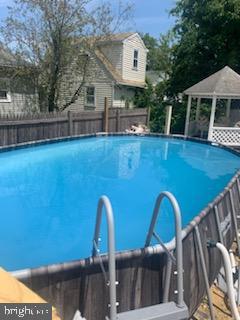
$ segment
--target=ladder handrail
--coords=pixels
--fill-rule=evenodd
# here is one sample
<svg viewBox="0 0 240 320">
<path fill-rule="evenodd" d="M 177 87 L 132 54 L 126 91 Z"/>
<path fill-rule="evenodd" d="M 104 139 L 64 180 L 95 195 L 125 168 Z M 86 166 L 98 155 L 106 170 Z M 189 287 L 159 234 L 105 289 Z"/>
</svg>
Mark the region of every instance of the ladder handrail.
<svg viewBox="0 0 240 320">
<path fill-rule="evenodd" d="M 159 214 L 162 201 L 165 197 L 169 200 L 173 208 L 175 220 L 175 225 L 176 247 L 176 254 L 177 276 L 177 289 L 178 293 L 177 304 L 180 308 L 184 306 L 183 295 L 183 262 L 182 239 L 182 230 L 181 213 L 178 202 L 174 196 L 169 191 L 165 191 L 160 193 L 156 200 L 154 209 L 151 222 L 144 247 L 148 247 L 150 245 L 152 237 L 154 234 L 154 230 Z"/>
<path fill-rule="evenodd" d="M 108 286 L 109 284 L 110 296 L 110 319 L 115 320 L 117 316 L 116 299 L 116 274 L 115 251 L 115 239 L 114 220 L 112 207 L 110 201 L 107 196 L 101 196 L 98 202 L 96 222 L 93 243 L 94 243 L 92 253 L 93 257 L 97 255 L 97 249 L 99 242 L 99 238 L 102 216 L 103 207 L 105 207 L 105 211 L 107 220 L 108 242 L 108 257 L 109 255 L 108 261 L 109 281 Z"/>
</svg>

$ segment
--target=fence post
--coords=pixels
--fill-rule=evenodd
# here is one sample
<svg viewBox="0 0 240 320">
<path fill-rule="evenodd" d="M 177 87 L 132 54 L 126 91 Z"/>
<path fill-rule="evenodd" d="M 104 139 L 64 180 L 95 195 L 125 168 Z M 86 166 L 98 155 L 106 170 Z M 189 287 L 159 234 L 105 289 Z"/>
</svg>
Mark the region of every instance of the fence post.
<svg viewBox="0 0 240 320">
<path fill-rule="evenodd" d="M 116 111 L 116 132 L 120 132 L 121 124 L 121 117 L 120 110 L 119 107 Z"/>
<path fill-rule="evenodd" d="M 150 118 L 151 110 L 150 105 L 147 109 L 147 113 L 146 122 L 147 127 L 149 127 L 150 122 Z"/>
<path fill-rule="evenodd" d="M 104 130 L 102 131 L 107 132 L 108 132 L 109 126 L 109 114 L 108 103 L 108 99 L 109 98 L 105 97 L 104 102 L 104 107 L 103 122 L 103 126 Z"/>
<path fill-rule="evenodd" d="M 71 136 L 73 135 L 73 125 L 72 112 L 70 111 L 68 111 L 68 135 Z"/>
<path fill-rule="evenodd" d="M 170 105 L 166 107 L 166 111 L 165 126 L 164 133 L 168 135 L 170 134 L 171 123 L 172 113 L 172 106 Z"/>
</svg>

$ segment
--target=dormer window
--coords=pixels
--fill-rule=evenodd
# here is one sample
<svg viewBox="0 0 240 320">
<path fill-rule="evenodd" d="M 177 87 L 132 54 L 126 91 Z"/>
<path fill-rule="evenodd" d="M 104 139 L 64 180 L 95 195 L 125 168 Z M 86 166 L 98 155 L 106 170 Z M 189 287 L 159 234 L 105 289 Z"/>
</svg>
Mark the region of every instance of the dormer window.
<svg viewBox="0 0 240 320">
<path fill-rule="evenodd" d="M 133 69 L 137 70 L 138 68 L 138 63 L 139 55 L 139 51 L 135 49 L 134 51 L 133 60 Z"/>
</svg>

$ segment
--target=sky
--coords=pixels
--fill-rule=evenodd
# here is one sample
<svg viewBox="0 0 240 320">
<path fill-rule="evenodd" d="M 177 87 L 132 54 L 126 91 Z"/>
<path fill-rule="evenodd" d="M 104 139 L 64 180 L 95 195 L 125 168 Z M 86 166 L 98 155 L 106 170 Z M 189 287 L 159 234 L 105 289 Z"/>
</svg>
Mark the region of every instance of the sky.
<svg viewBox="0 0 240 320">
<path fill-rule="evenodd" d="M 135 31 L 147 33 L 157 38 L 159 38 L 160 33 L 165 33 L 173 26 L 174 22 L 174 18 L 169 16 L 169 12 L 174 6 L 176 0 L 122 0 L 124 4 L 124 2 L 129 2 L 133 3 L 134 9 L 133 13 L 134 19 L 131 23 L 130 27 L 131 31 Z M 7 14 L 7 6 L 11 4 L 12 0 L 0 0 L 0 20 L 4 19 Z M 92 4 L 93 6 L 98 3 L 100 3 L 104 0 L 92 0 Z M 118 0 L 112 0 L 111 3 L 118 2 Z"/>
<path fill-rule="evenodd" d="M 134 0 L 135 14 L 135 21 L 136 31 L 138 31 L 151 34 L 152 36 L 159 37 L 160 33 L 166 33 L 174 24 L 174 18 L 169 15 L 169 11 L 173 8 L 176 1 L 174 0 Z"/>
</svg>

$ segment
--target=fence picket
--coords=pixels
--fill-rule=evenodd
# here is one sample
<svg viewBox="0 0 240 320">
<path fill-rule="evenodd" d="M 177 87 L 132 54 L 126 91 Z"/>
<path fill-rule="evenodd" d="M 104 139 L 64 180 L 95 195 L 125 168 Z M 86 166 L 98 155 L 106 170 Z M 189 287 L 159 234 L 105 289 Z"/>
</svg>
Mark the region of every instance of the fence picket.
<svg viewBox="0 0 240 320">
<path fill-rule="evenodd" d="M 4 146 L 14 144 L 30 141 L 41 140 L 52 138 L 63 137 L 67 136 L 100 132 L 104 127 L 106 123 L 106 117 L 104 120 L 104 112 L 100 111 L 82 111 L 84 112 L 54 113 L 24 114 L 16 115 L 0 115 L 0 146 Z M 140 123 L 147 124 L 147 109 L 117 109 L 109 108 L 108 117 L 108 127 L 110 132 L 118 132 L 123 131 L 135 123 Z"/>
</svg>

